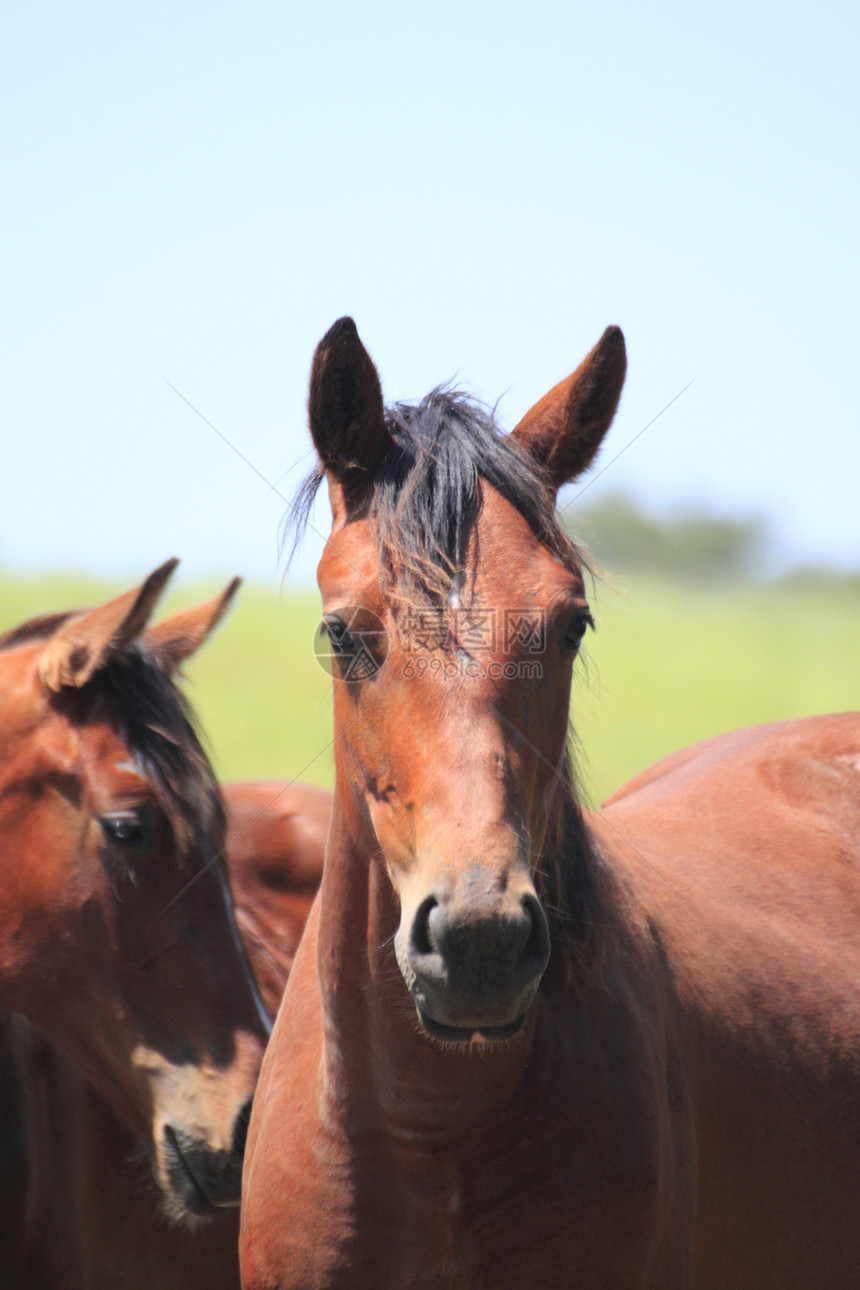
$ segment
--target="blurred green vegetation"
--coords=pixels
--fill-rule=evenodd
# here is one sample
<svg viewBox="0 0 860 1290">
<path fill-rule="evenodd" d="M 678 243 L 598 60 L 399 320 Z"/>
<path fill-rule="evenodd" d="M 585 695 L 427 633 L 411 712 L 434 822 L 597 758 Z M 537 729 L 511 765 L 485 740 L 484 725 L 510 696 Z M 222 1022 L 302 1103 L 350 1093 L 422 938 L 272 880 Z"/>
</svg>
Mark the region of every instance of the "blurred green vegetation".
<svg viewBox="0 0 860 1290">
<path fill-rule="evenodd" d="M 592 596 L 598 630 L 588 637 L 575 679 L 573 705 L 583 791 L 594 804 L 646 765 L 684 745 L 742 725 L 860 707 L 860 582 L 807 574 L 773 583 L 701 580 L 700 584 L 632 572 L 621 588 L 598 584 Z M 242 589 L 230 616 L 187 668 L 189 696 L 199 716 L 219 775 L 225 779 L 274 777 L 331 785 L 331 681 L 314 658 L 313 639 L 319 613 L 316 593 L 279 593 L 251 585 Z M 0 574 L 0 632 L 37 613 L 96 604 L 129 587 L 72 576 L 22 577 Z M 215 595 L 218 584 L 180 584 L 165 602 L 165 614 Z"/>
<path fill-rule="evenodd" d="M 282 593 L 245 583 L 226 620 L 185 669 L 187 694 L 193 705 L 218 774 L 223 779 L 254 778 L 302 778 L 321 785 L 331 784 L 333 762 L 325 747 L 331 737 L 331 678 L 317 665 L 312 642 L 320 618 L 317 593 Z M 21 576 L 0 571 L 0 633 L 37 614 L 96 605 L 133 587 L 134 579 L 119 583 L 71 574 Z M 155 620 L 216 596 L 226 582 L 182 583 L 175 580 L 156 613 Z"/>
<path fill-rule="evenodd" d="M 734 518 L 715 514 L 694 506 L 675 507 L 658 516 L 651 514 L 633 498 L 623 492 L 601 494 L 599 498 L 567 511 L 567 519 L 575 537 L 583 541 L 588 550 L 604 567 L 652 575 L 670 575 L 709 581 L 750 576 L 761 572 L 766 563 L 769 534 L 765 522 L 759 518 Z"/>
<path fill-rule="evenodd" d="M 717 733 L 759 723 L 860 707 L 860 587 L 849 580 L 824 580 L 811 587 L 780 583 L 692 587 L 657 578 L 632 576 L 623 590 L 597 586 L 594 598 L 597 632 L 588 638 L 573 700 L 574 725 L 582 749 L 580 766 L 584 787 L 595 804 L 644 767 L 677 749 Z"/>
</svg>

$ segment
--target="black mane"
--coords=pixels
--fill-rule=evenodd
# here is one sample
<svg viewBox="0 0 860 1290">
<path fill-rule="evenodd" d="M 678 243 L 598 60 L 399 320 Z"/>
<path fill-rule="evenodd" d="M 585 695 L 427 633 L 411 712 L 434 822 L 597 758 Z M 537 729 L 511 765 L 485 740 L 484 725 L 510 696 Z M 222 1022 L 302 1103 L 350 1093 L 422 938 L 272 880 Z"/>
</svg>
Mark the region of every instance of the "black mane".
<svg viewBox="0 0 860 1290">
<path fill-rule="evenodd" d="M 51 699 L 76 726 L 105 720 L 125 744 L 171 824 L 181 858 L 192 845 L 208 854 L 211 837 L 222 838 L 224 826 L 224 809 L 215 774 L 200 741 L 191 707 L 159 659 L 139 640 L 95 672 L 82 688 L 67 687 Z M 0 652 L 49 638 L 79 611 L 36 617 L 0 636 Z"/>
<path fill-rule="evenodd" d="M 548 918 L 552 944 L 558 948 L 567 967 L 569 980 L 582 979 L 582 970 L 587 966 L 597 968 L 608 943 L 605 894 L 606 877 L 600 852 L 585 820 L 576 790 L 573 753 L 573 733 L 571 728 L 559 778 L 559 806 L 550 823 L 542 855 L 535 873 L 535 888 Z"/>
<path fill-rule="evenodd" d="M 386 422 L 394 443 L 371 486 L 367 513 L 377 538 L 383 585 L 397 599 L 444 605 L 455 580 L 466 572 L 469 542 L 482 508 L 481 481 L 485 481 L 515 507 L 538 537 L 565 566 L 579 569 L 584 558 L 556 517 L 553 491 L 536 463 L 512 436 L 501 433 L 492 411 L 460 391 L 438 387 L 417 404 L 397 403 L 386 410 Z M 305 525 L 322 476 L 318 468 L 305 481 L 297 494 L 292 523 L 298 538 Z"/>
</svg>

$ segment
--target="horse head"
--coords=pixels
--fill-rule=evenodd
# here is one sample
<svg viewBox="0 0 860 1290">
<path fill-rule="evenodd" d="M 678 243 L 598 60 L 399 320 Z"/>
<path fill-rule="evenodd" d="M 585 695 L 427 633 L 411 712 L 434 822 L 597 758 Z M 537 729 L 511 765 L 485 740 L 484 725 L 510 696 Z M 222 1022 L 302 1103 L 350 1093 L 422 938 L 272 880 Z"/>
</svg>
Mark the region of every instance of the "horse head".
<svg viewBox="0 0 860 1290">
<path fill-rule="evenodd" d="M 5 872 L 0 895 L 0 1002 L 30 1019 L 64 1050 L 133 1128 L 150 1140 L 156 1176 L 174 1218 L 238 1204 L 245 1129 L 268 1029 L 236 933 L 224 870 L 224 813 L 216 781 L 174 677 L 179 666 L 206 638 L 231 601 L 237 581 L 212 602 L 149 627 L 150 615 L 177 561 L 168 561 L 136 589 L 89 612 L 51 615 L 23 625 L 0 639 L 0 825 Z"/>
<path fill-rule="evenodd" d="M 460 394 L 439 389 L 415 406 L 384 407 L 378 375 L 350 318 L 334 324 L 315 352 L 310 385 L 310 428 L 329 489 L 333 522 L 318 571 L 335 685 L 335 750 L 338 790 L 330 852 L 338 837 L 359 838 L 390 878 L 400 907 L 394 942 L 398 965 L 425 1031 L 442 1040 L 504 1039 L 518 1031 L 550 958 L 546 894 L 557 877 L 542 872 L 547 836 L 564 800 L 569 699 L 573 663 L 590 620 L 581 556 L 555 516 L 556 490 L 589 467 L 614 416 L 626 371 L 625 345 L 619 328 L 609 328 L 576 371 L 541 400 L 508 437 L 499 434 L 491 414 Z M 334 856 L 322 888 L 339 880 Z"/>
</svg>

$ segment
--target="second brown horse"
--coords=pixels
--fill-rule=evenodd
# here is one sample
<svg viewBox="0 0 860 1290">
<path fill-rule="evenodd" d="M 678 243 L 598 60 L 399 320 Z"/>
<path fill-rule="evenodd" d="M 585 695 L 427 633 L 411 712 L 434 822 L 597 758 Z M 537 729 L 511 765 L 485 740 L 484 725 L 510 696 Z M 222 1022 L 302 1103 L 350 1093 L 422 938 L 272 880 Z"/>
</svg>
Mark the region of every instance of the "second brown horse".
<svg viewBox="0 0 860 1290">
<path fill-rule="evenodd" d="M 57 614 L 22 625 L 0 641 L 0 718 L 7 729 L 0 769 L 0 804 L 7 856 L 19 864 L 16 882 L 7 882 L 0 925 L 1 994 L 62 1042 L 103 1090 L 99 1094 L 81 1078 L 72 1062 L 20 1016 L 0 1010 L 0 1211 L 0 1286 L 23 1290 L 177 1286 L 234 1287 L 238 1281 L 236 1247 L 239 1155 L 257 1067 L 249 1065 L 238 1127 L 228 1122 L 230 1153 L 209 1161 L 177 1119 L 155 1146 L 160 1189 L 153 1184 L 146 1138 L 121 1091 L 139 1082 L 137 1051 L 123 1056 L 123 1029 L 135 1024 L 131 1004 L 143 999 L 155 1049 L 148 1064 L 170 1093 L 171 1067 L 159 1065 L 159 1051 L 190 1006 L 205 1010 L 194 1019 L 206 1045 L 224 1035 L 244 991 L 249 1006 L 247 1039 L 237 1034 L 241 1051 L 256 1034 L 258 1057 L 265 1031 L 225 897 L 223 816 L 220 796 L 172 675 L 218 623 L 234 591 L 149 629 L 146 622 L 174 561 L 134 592 L 90 613 Z M 265 783 L 232 786 L 228 791 L 230 868 L 240 926 L 271 1012 L 275 1009 L 318 880 L 329 810 L 327 794 L 307 787 Z M 220 1050 L 187 1109 L 201 1126 L 212 1112 L 229 1113 L 237 1074 Z M 208 1003 L 171 945 L 189 917 L 194 961 L 207 966 L 217 993 Z M 54 893 L 40 924 L 20 915 L 14 932 L 14 901 L 33 900 L 40 866 L 49 863 Z M 83 940 L 72 916 L 58 937 L 55 923 L 83 902 L 104 945 Z M 97 1000 L 126 999 L 117 1021 L 106 1029 L 99 1007 L 80 1011 L 88 989 Z M 182 1076 L 194 1088 L 193 1030 L 186 1037 Z M 92 1053 L 104 1053 L 117 1077 L 107 1083 Z M 41 965 L 28 944 L 38 930 L 44 939 Z M 173 971 L 164 983 L 156 967 L 173 954 Z M 207 960 L 207 939 L 217 952 L 217 966 Z M 70 828 L 78 811 L 85 827 Z"/>
<path fill-rule="evenodd" d="M 24 624 L 0 638 L 0 832 L 4 873 L 0 889 L 0 1005 L 9 1010 L 4 1019 L 0 1243 L 3 1275 L 16 1287 L 77 1285 L 71 1250 L 64 1239 L 66 1194 L 78 1185 L 74 1175 L 65 1187 L 50 1161 L 30 1153 L 30 1134 L 40 1134 L 47 1116 L 69 1132 L 73 1123 L 55 1103 L 40 1054 L 11 1013 L 22 1015 L 67 1054 L 144 1141 L 164 1203 L 177 1220 L 237 1205 L 247 1117 L 268 1028 L 238 940 L 223 871 L 224 806 L 173 673 L 222 615 L 235 587 L 193 616 L 178 615 L 151 629 L 148 620 L 176 562 L 170 560 L 133 591 L 90 611 L 50 615 Z M 45 1116 L 27 1117 L 14 1096 L 15 1085 L 34 1095 L 43 1081 Z"/>
</svg>

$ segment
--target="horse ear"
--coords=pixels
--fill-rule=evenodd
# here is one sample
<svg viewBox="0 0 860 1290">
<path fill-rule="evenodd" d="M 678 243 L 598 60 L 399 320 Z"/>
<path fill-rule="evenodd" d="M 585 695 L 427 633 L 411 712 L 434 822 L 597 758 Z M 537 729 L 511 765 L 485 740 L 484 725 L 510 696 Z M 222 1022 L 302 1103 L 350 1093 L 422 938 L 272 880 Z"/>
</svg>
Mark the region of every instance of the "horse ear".
<svg viewBox="0 0 860 1290">
<path fill-rule="evenodd" d="M 354 321 L 349 316 L 340 319 L 330 328 L 317 347 L 312 366 L 308 407 L 311 433 L 323 467 L 354 498 L 371 482 L 393 441 L 386 426 L 380 382 L 374 365 L 359 337 Z"/>
<path fill-rule="evenodd" d="M 175 672 L 206 640 L 228 610 L 242 582 L 241 578 L 235 577 L 219 596 L 195 608 L 178 613 L 160 622 L 145 633 L 145 642 L 157 657 L 168 672 Z"/>
<path fill-rule="evenodd" d="M 512 433 L 515 438 L 547 472 L 554 489 L 573 480 L 591 465 L 617 410 L 626 371 L 626 353 L 623 332 L 616 326 L 610 326 L 573 374 L 555 386 L 525 415 Z"/>
<path fill-rule="evenodd" d="M 142 585 L 94 610 L 73 616 L 50 640 L 39 657 L 39 674 L 47 689 L 57 692 L 66 687 L 79 688 L 86 684 L 96 672 L 127 647 L 141 632 L 147 623 L 166 584 L 179 563 L 178 559 L 171 559 L 150 574 Z"/>
</svg>

